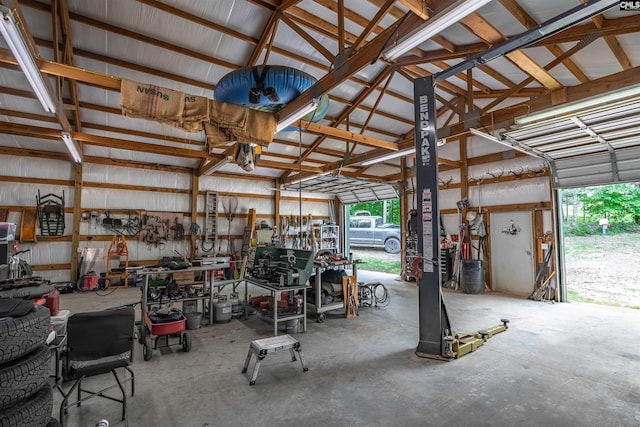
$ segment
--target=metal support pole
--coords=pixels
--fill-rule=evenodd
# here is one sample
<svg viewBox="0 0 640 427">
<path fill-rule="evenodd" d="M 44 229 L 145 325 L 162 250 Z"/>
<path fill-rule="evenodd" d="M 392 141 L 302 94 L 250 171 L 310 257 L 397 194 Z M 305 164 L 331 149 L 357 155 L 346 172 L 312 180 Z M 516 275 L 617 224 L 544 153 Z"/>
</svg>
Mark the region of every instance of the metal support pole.
<svg viewBox="0 0 640 427">
<path fill-rule="evenodd" d="M 436 132 L 435 79 L 431 76 L 414 80 L 415 123 L 417 200 L 418 212 L 418 250 L 422 259 L 420 265 L 423 274 L 418 278 L 419 300 L 419 342 L 415 353 L 421 357 L 445 359 L 444 337 L 451 335 L 451 328 L 441 292 L 441 277 L 439 265 L 439 250 L 440 238 L 438 194 L 438 178 L 436 144 L 437 137 Z"/>
</svg>

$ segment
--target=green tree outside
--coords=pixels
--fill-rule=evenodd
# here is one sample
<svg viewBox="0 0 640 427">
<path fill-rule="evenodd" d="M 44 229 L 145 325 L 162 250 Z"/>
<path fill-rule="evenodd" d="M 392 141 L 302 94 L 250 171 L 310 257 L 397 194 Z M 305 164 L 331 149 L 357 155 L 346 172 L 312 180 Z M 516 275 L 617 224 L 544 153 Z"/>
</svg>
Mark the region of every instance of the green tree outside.
<svg viewBox="0 0 640 427">
<path fill-rule="evenodd" d="M 363 210 L 369 211 L 374 216 L 380 216 L 384 217 L 384 209 L 385 203 L 382 201 L 376 201 L 374 202 L 369 202 L 354 204 L 349 206 L 349 215 L 352 216 L 356 211 Z M 388 223 L 392 223 L 397 225 L 401 225 L 400 210 L 400 206 L 399 199 L 388 200 L 386 204 L 386 219 Z"/>
</svg>

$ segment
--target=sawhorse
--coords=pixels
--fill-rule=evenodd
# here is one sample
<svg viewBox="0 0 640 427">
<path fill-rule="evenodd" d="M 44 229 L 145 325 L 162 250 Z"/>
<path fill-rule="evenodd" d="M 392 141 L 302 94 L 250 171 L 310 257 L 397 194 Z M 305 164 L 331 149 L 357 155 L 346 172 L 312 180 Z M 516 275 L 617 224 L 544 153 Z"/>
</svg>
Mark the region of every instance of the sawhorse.
<svg viewBox="0 0 640 427">
<path fill-rule="evenodd" d="M 258 375 L 261 361 L 270 353 L 288 349 L 290 353 L 292 362 L 297 361 L 295 352 L 297 352 L 304 372 L 309 371 L 305 364 L 304 358 L 300 343 L 295 339 L 289 335 L 282 335 L 274 337 L 255 340 L 251 342 L 242 372 L 246 374 L 252 355 L 255 354 L 257 359 L 254 367 L 252 376 L 250 381 L 250 385 L 254 385 Z"/>
</svg>

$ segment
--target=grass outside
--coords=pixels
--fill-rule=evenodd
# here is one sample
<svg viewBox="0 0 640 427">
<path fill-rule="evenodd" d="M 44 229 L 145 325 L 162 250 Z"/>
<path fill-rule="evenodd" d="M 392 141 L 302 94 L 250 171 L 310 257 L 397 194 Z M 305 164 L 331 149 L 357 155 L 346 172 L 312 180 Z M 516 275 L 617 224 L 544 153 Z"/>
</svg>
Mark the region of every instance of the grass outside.
<svg viewBox="0 0 640 427">
<path fill-rule="evenodd" d="M 640 309 L 640 248 L 640 232 L 612 235 L 570 236 L 565 237 L 565 250 L 566 278 L 569 301 L 583 302 Z M 385 253 L 384 250 L 358 248 L 353 250 L 354 258 L 362 260 L 363 264 L 359 268 L 365 270 L 382 272 L 392 274 L 401 274 L 400 254 L 393 255 Z"/>
<path fill-rule="evenodd" d="M 566 278 L 568 293 L 568 300 L 640 309 L 640 259 L 638 255 L 640 251 L 640 233 L 626 233 L 615 235 L 572 236 L 565 237 L 565 261 L 567 273 Z"/>
<path fill-rule="evenodd" d="M 391 261 L 378 259 L 374 257 L 365 256 L 361 256 L 357 258 L 359 258 L 364 264 L 360 268 L 369 271 L 373 271 L 386 273 L 393 274 L 399 274 L 401 270 L 401 261 Z"/>
</svg>

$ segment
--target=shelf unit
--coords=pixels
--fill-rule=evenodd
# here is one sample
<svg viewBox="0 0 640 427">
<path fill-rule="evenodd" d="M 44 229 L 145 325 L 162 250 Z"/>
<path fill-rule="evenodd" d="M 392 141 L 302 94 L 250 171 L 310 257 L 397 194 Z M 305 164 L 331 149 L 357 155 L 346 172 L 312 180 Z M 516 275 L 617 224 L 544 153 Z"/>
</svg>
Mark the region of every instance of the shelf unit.
<svg viewBox="0 0 640 427">
<path fill-rule="evenodd" d="M 181 270 L 150 269 L 132 270 L 131 274 L 142 277 L 141 319 L 144 319 L 150 307 L 155 305 L 160 306 L 166 304 L 171 304 L 182 303 L 186 301 L 203 301 L 203 310 L 208 307 L 209 317 L 209 325 L 213 324 L 213 316 L 214 288 L 220 292 L 226 285 L 232 284 L 234 292 L 240 283 L 238 280 L 228 280 L 214 281 L 214 271 L 229 268 L 229 262 L 223 263 L 208 264 Z M 167 275 L 175 279 L 186 273 L 200 273 L 205 274 L 202 283 L 202 295 L 177 298 L 172 298 L 156 301 L 148 301 L 148 292 L 150 278 L 159 275 Z M 145 328 L 142 328 L 143 342 L 146 335 Z"/>
<path fill-rule="evenodd" d="M 274 303 L 271 308 L 271 312 L 263 315 L 266 320 L 272 323 L 274 336 L 278 336 L 278 324 L 284 322 L 297 319 L 302 322 L 302 332 L 306 332 L 307 328 L 307 289 L 310 287 L 306 285 L 286 286 L 279 286 L 260 280 L 253 278 L 244 278 L 245 290 L 245 303 L 248 302 L 248 285 L 256 286 L 269 291 L 271 300 L 275 302 L 280 300 L 280 293 L 285 292 L 290 293 L 290 297 L 294 297 L 300 290 L 302 294 L 302 304 L 300 312 L 292 313 L 279 313 L 277 303 Z M 247 313 L 245 309 L 245 320 L 247 317 Z"/>
<path fill-rule="evenodd" d="M 338 225 L 320 225 L 320 229 L 319 250 L 330 250 L 335 253 L 339 252 L 340 246 L 339 234 L 340 230 Z"/>
</svg>

